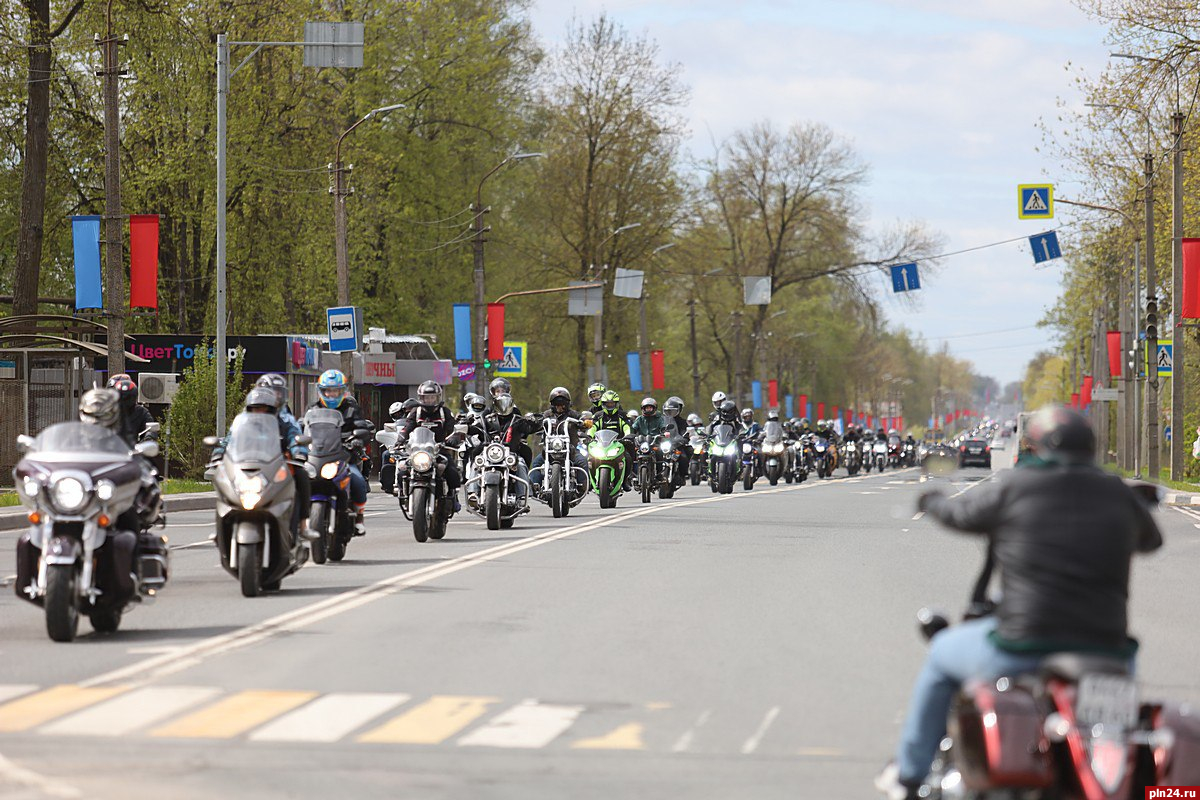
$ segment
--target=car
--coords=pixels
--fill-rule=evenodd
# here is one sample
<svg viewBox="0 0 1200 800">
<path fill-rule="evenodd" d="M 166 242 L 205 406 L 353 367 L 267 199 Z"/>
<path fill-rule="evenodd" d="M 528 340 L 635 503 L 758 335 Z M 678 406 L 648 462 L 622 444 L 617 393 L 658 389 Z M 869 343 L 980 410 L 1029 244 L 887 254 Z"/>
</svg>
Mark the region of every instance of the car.
<svg viewBox="0 0 1200 800">
<path fill-rule="evenodd" d="M 976 438 L 969 438 L 962 442 L 959 449 L 959 466 L 964 467 L 973 465 L 991 468 L 991 448 L 987 440 Z"/>
</svg>

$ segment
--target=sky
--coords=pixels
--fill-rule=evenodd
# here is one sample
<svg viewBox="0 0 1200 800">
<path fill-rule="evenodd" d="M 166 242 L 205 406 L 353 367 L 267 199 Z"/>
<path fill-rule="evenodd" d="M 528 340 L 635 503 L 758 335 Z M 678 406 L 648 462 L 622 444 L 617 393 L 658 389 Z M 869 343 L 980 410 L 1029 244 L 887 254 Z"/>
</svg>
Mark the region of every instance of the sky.
<svg viewBox="0 0 1200 800">
<path fill-rule="evenodd" d="M 549 47 L 560 41 L 572 17 L 585 21 L 604 11 L 633 34 L 645 34 L 659 45 L 664 62 L 680 64 L 682 81 L 690 87 L 688 151 L 699 159 L 712 155 L 714 143 L 755 122 L 768 119 L 781 129 L 797 122 L 822 122 L 850 142 L 869 167 L 869 178 L 860 191 L 867 231 L 881 231 L 902 220 L 919 220 L 943 237 L 946 253 L 1014 239 L 1019 241 L 946 258 L 924 268 L 916 303 L 902 303 L 892 296 L 890 282 L 881 276 L 876 294 L 887 319 L 974 363 L 976 371 L 1005 383 L 1023 378 L 1025 365 L 1037 351 L 1054 345 L 1054 332 L 1035 327 L 1060 293 L 1062 260 L 1035 267 L 1027 238 L 1071 219 L 1059 205 L 1053 221 L 1018 220 L 1017 184 L 1053 183 L 1058 196 L 1079 197 L 1053 157 L 1036 149 L 1043 144 L 1039 120 L 1056 121 L 1062 104 L 1079 109 L 1084 101 L 1073 84 L 1077 72 L 1097 77 L 1109 61 L 1104 28 L 1065 0 L 534 0 L 528 14 L 538 37 Z M 1059 232 L 1063 250 L 1070 252 L 1070 230 Z"/>
</svg>

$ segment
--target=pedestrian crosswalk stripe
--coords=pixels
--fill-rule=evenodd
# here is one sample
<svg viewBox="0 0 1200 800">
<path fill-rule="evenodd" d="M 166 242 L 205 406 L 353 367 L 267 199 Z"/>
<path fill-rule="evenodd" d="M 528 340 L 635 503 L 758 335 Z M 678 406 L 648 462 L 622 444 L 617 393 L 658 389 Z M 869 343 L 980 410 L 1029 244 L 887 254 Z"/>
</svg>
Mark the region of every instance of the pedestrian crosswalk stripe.
<svg viewBox="0 0 1200 800">
<path fill-rule="evenodd" d="M 0 685 L 0 704 L 8 700 L 34 691 L 38 688 L 36 685 L 28 684 L 21 685 L 15 684 L 13 685 Z"/>
<path fill-rule="evenodd" d="M 316 692 L 278 691 L 243 691 L 150 732 L 152 736 L 176 738 L 231 738 L 246 732 L 316 697 Z"/>
<path fill-rule="evenodd" d="M 487 712 L 489 706 L 499 702 L 499 698 L 489 697 L 438 695 L 359 737 L 357 741 L 372 743 L 438 744 L 458 733 Z"/>
<path fill-rule="evenodd" d="M 628 750 L 645 750 L 645 745 L 642 737 L 644 730 L 644 725 L 640 723 L 629 723 L 620 726 L 609 733 L 598 737 L 578 740 L 569 746 L 573 749 Z"/>
<path fill-rule="evenodd" d="M 261 741 L 335 742 L 379 716 L 408 701 L 411 697 L 406 694 L 332 693 L 318 699 L 269 723 L 252 734 L 249 739 Z"/>
<path fill-rule="evenodd" d="M 584 710 L 584 705 L 559 705 L 541 704 L 534 700 L 527 700 L 498 715 L 486 725 L 475 730 L 458 740 L 458 745 L 537 749 L 547 745 L 570 727 Z"/>
<path fill-rule="evenodd" d="M 124 687 L 98 688 L 83 688 L 72 685 L 62 685 L 29 695 L 0 706 L 0 732 L 15 732 L 29 730 L 54 719 L 102 701 L 125 691 Z"/>
<path fill-rule="evenodd" d="M 141 688 L 104 701 L 39 728 L 39 733 L 47 735 L 120 736 L 150 726 L 211 699 L 221 693 L 219 689 L 208 687 L 170 686 Z"/>
</svg>

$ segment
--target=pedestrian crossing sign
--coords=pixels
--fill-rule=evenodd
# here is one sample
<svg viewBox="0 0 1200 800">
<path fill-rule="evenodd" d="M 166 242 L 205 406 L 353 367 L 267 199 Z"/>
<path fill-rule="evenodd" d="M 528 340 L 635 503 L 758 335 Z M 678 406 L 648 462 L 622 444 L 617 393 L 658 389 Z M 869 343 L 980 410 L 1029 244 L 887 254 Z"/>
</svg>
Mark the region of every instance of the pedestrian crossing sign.
<svg viewBox="0 0 1200 800">
<path fill-rule="evenodd" d="M 1173 340 L 1160 340 L 1157 343 L 1156 353 L 1157 375 L 1161 377 L 1171 377 L 1173 374 Z"/>
<path fill-rule="evenodd" d="M 514 378 L 522 378 L 527 377 L 527 342 L 507 342 L 503 343 L 503 357 L 497 362 L 494 374 L 499 377 Z"/>
<path fill-rule="evenodd" d="M 1019 202 L 1018 213 L 1019 219 L 1053 219 L 1053 184 L 1026 184 L 1018 186 L 1018 196 Z"/>
</svg>

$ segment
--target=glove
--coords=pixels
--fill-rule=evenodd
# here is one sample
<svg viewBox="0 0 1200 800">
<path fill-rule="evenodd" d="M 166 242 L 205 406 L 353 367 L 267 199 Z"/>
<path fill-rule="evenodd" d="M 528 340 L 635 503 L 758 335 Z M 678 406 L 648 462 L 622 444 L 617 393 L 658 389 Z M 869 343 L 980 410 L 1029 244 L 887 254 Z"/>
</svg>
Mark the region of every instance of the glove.
<svg viewBox="0 0 1200 800">
<path fill-rule="evenodd" d="M 935 500 L 941 500 L 944 496 L 940 490 L 929 490 L 919 495 L 917 506 L 919 511 L 926 512 L 933 505 Z"/>
</svg>

